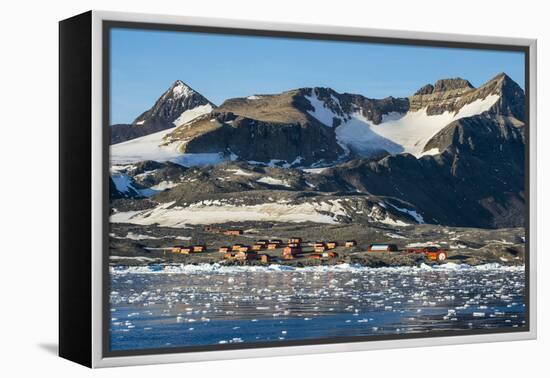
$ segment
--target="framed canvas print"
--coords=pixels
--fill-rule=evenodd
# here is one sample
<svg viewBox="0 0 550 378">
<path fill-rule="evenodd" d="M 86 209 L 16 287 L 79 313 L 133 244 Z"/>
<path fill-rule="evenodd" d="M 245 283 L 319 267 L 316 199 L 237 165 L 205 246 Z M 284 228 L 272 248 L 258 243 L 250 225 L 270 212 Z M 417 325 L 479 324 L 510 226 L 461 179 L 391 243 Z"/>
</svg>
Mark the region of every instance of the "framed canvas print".
<svg viewBox="0 0 550 378">
<path fill-rule="evenodd" d="M 536 41 L 523 39 L 238 21 L 91 11 L 60 22 L 60 356 L 91 367 L 219 359 L 527 339 L 536 337 L 535 154 Z"/>
</svg>

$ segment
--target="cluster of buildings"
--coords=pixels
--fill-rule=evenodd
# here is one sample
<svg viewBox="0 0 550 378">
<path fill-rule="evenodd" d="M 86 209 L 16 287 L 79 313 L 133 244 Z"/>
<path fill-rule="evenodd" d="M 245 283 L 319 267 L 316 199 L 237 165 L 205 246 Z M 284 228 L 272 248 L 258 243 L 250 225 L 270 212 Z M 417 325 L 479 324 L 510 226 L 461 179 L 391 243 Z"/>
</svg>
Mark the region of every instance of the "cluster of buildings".
<svg viewBox="0 0 550 378">
<path fill-rule="evenodd" d="M 252 245 L 248 245 L 237 243 L 230 246 L 222 246 L 218 248 L 218 252 L 224 254 L 223 258 L 227 260 L 247 261 L 258 260 L 267 263 L 274 259 L 268 252 L 282 249 L 281 257 L 286 260 L 298 258 L 318 259 L 325 258 L 329 259 L 338 257 L 338 253 L 333 250 L 341 244 L 335 241 L 309 243 L 308 245 L 313 247 L 312 251 L 304 251 L 302 238 L 296 237 L 290 237 L 286 243 L 279 239 L 273 239 L 269 240 L 265 239 L 258 240 Z M 171 248 L 171 253 L 187 254 L 204 252 L 207 250 L 206 245 L 183 246 L 175 246 Z M 209 227 L 208 231 L 217 232 L 229 235 L 242 235 L 242 230 L 214 230 Z M 357 246 L 356 240 L 347 240 L 342 245 L 349 248 Z"/>
<path fill-rule="evenodd" d="M 247 245 L 238 243 L 226 246 L 222 246 L 218 248 L 218 252 L 223 254 L 223 258 L 227 260 L 246 261 L 259 261 L 267 263 L 276 258 L 268 253 L 269 251 L 283 250 L 279 257 L 286 260 L 291 260 L 296 258 L 319 259 L 333 259 L 338 257 L 338 253 L 334 250 L 340 246 L 347 248 L 352 248 L 357 246 L 356 240 L 347 240 L 341 244 L 336 241 L 319 241 L 306 244 L 313 249 L 304 250 L 304 244 L 302 238 L 298 237 L 290 237 L 286 243 L 279 239 L 273 239 L 269 240 L 265 239 L 257 240 L 253 245 Z M 437 261 L 443 261 L 447 259 L 447 252 L 438 247 L 430 246 L 411 248 L 400 250 L 397 245 L 389 243 L 376 243 L 368 245 L 367 252 L 399 252 L 423 254 L 430 260 Z M 171 252 L 182 254 L 201 253 L 207 250 L 206 245 L 201 244 L 190 246 L 175 246 L 171 248 Z M 239 236 L 244 234 L 243 230 L 239 229 L 222 229 L 211 226 L 205 226 L 204 231 L 216 233 L 231 236 Z"/>
</svg>

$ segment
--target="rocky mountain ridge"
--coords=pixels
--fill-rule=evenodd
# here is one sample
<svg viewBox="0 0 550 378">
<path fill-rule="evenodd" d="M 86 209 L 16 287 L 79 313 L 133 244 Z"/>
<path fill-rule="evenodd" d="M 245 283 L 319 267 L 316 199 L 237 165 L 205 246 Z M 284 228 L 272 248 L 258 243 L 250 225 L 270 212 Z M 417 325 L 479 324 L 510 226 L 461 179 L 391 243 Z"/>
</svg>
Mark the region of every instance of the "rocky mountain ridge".
<svg viewBox="0 0 550 378">
<path fill-rule="evenodd" d="M 123 161 L 127 165 L 112 169 L 111 196 L 119 208 L 138 208 L 171 213 L 174 207 L 185 209 L 193 204 L 197 208 L 221 200 L 220 210 L 242 206 L 269 214 L 302 210 L 325 216 L 336 222 L 375 222 L 403 226 L 423 222 L 443 225 L 494 228 L 523 226 L 525 219 L 525 134 L 524 130 L 525 96 L 522 89 L 505 74 L 500 74 L 478 88 L 461 78 L 441 80 L 423 87 L 407 98 L 370 99 L 360 95 L 339 93 L 329 88 L 302 88 L 273 95 L 256 95 L 228 100 L 210 111 L 195 114 L 177 127 L 173 123 L 178 112 L 171 112 L 172 128 L 154 138 L 148 137 L 156 145 L 150 146 L 138 137 L 132 155 L 149 146 L 163 152 L 155 162 Z M 211 156 L 208 165 L 193 166 L 193 158 Z M 150 111 L 149 118 L 162 114 L 161 106 Z M 111 153 L 116 159 L 119 146 L 114 145 Z"/>
<path fill-rule="evenodd" d="M 268 163 L 272 160 L 284 161 L 289 164 L 304 165 L 332 163 L 352 158 L 378 156 L 389 153 L 410 152 L 418 156 L 429 150 L 427 146 L 431 137 L 456 119 L 489 111 L 495 114 L 506 114 L 522 120 L 523 114 L 521 110 L 524 100 L 521 89 L 505 75 L 500 75 L 478 88 L 473 88 L 470 83 L 462 79 L 441 80 L 436 83 L 432 92 L 404 98 L 371 99 L 355 94 L 339 93 L 329 88 L 303 88 L 276 95 L 259 95 L 228 100 L 212 112 L 191 123 L 182 125 L 165 136 L 166 144 L 179 144 L 178 151 L 182 153 L 207 153 L 218 152 L 226 155 L 235 154 L 241 160 L 257 161 Z M 437 124 L 428 128 L 421 127 L 425 123 L 434 123 L 434 119 Z M 419 135 L 417 140 L 410 140 L 415 134 Z M 410 122 L 406 117 L 416 117 Z M 409 126 L 409 130 L 401 130 Z"/>
</svg>

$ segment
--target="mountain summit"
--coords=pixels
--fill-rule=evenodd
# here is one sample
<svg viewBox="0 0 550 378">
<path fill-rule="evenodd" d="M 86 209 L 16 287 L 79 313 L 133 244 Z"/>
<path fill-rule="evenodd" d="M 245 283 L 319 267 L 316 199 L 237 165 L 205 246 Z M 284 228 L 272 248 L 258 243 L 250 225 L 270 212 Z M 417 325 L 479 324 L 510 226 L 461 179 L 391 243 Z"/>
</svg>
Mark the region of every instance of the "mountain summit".
<svg viewBox="0 0 550 378">
<path fill-rule="evenodd" d="M 200 106 L 206 106 L 212 108 L 216 106 L 199 93 L 178 79 L 163 94 L 155 103 L 152 108 L 146 111 L 136 118 L 132 124 L 136 126 L 145 126 L 150 128 L 154 131 L 158 131 L 175 126 L 179 126 L 176 121 L 185 111 L 193 109 Z"/>
<path fill-rule="evenodd" d="M 216 106 L 198 92 L 180 80 L 177 80 L 166 90 L 150 109 L 144 112 L 135 119 L 131 124 L 113 125 L 111 128 L 111 143 L 114 144 L 150 134 L 177 126 L 192 119 L 187 112 L 192 111 L 196 115 L 208 113 Z"/>
</svg>

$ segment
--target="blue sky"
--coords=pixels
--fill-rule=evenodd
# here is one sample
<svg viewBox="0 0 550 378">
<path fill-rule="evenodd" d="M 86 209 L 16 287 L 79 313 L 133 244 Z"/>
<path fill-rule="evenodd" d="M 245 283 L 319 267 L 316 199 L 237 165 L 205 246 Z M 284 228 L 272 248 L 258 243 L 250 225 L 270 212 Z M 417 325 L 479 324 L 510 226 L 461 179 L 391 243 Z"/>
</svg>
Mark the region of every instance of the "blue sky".
<svg viewBox="0 0 550 378">
<path fill-rule="evenodd" d="M 264 37 L 236 36 L 195 33 L 123 29 L 111 29 L 111 124 L 132 122 L 138 115 L 152 106 L 156 99 L 178 78 L 219 106 L 225 99 L 265 93 L 277 93 L 294 88 L 315 86 L 330 87 L 339 92 L 357 93 L 373 98 L 408 96 L 425 84 L 432 83 L 441 78 L 462 77 L 468 80 L 475 86 L 479 86 L 500 72 L 505 72 L 524 88 L 524 59 L 522 53 L 460 49 L 307 40 Z"/>
</svg>

